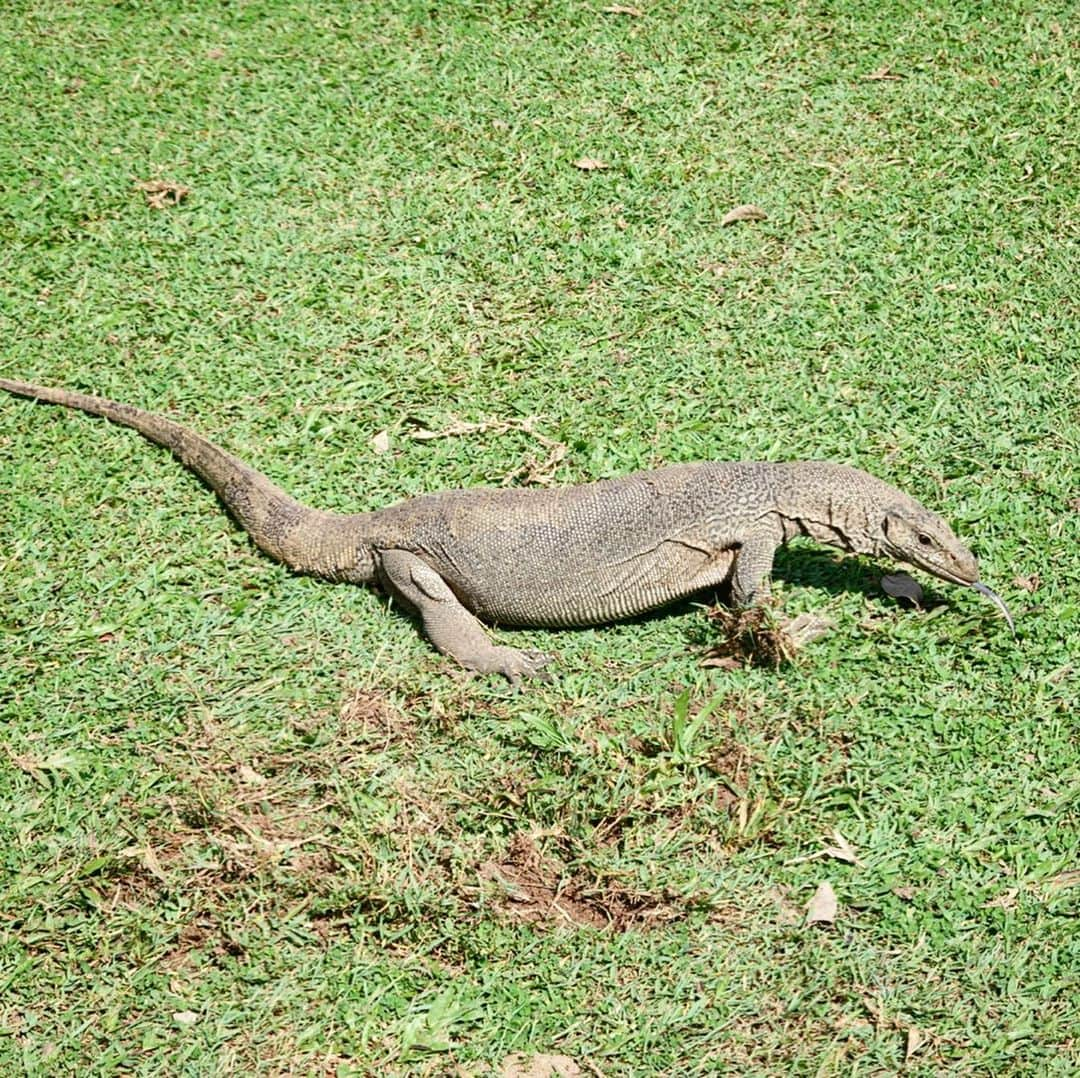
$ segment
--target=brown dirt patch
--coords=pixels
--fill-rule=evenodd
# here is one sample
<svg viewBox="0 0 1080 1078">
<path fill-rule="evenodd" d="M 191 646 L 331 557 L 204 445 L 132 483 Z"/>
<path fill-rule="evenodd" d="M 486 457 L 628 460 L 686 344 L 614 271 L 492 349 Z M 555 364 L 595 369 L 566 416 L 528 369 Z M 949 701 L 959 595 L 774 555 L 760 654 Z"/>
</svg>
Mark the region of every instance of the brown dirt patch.
<svg viewBox="0 0 1080 1078">
<path fill-rule="evenodd" d="M 702 665 L 729 668 L 741 665 L 761 665 L 776 668 L 794 658 L 795 649 L 781 627 L 776 624 L 770 612 L 764 606 L 735 610 L 722 606 L 716 606 L 707 611 L 707 616 L 720 630 L 721 637 L 706 654 Z"/>
<path fill-rule="evenodd" d="M 733 738 L 710 753 L 707 762 L 708 767 L 723 783 L 722 789 L 717 792 L 717 796 L 725 806 L 733 804 L 743 795 L 749 784 L 752 765 L 755 761 L 753 755 L 748 747 Z"/>
<path fill-rule="evenodd" d="M 681 915 L 668 898 L 632 891 L 611 880 L 601 882 L 579 873 L 570 872 L 559 857 L 542 852 L 537 843 L 538 835 L 520 832 L 511 839 L 505 854 L 500 860 L 483 862 L 477 871 L 482 882 L 494 884 L 495 903 L 503 914 L 512 921 L 548 926 L 608 928 L 619 931 L 666 923 Z"/>
</svg>

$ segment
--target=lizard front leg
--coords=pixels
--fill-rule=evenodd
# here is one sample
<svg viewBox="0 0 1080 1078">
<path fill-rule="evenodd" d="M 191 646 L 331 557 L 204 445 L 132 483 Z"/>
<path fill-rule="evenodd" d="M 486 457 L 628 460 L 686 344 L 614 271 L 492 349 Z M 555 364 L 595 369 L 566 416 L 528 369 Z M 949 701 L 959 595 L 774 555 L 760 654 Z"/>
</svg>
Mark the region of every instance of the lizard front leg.
<svg viewBox="0 0 1080 1078">
<path fill-rule="evenodd" d="M 767 601 L 770 595 L 770 579 L 775 551 L 780 544 L 781 538 L 771 533 L 760 532 L 743 541 L 736 554 L 731 581 L 732 600 L 736 606 L 749 607 Z"/>
<path fill-rule="evenodd" d="M 467 670 L 485 673 L 501 673 L 516 687 L 523 676 L 549 680 L 551 676 L 542 670 L 551 657 L 541 652 L 517 649 L 492 643 L 477 618 L 465 608 L 439 574 L 415 554 L 402 550 L 384 550 L 377 552 L 378 573 L 382 585 L 408 609 L 420 615 L 425 634 L 438 651 L 452 658 Z"/>
<path fill-rule="evenodd" d="M 782 538 L 766 533 L 753 536 L 741 546 L 737 554 L 732 579 L 732 597 L 735 604 L 744 608 L 765 603 L 770 595 L 770 578 L 774 555 Z M 792 654 L 828 633 L 835 625 L 830 619 L 805 612 L 792 620 L 782 620 L 778 626 Z"/>
</svg>

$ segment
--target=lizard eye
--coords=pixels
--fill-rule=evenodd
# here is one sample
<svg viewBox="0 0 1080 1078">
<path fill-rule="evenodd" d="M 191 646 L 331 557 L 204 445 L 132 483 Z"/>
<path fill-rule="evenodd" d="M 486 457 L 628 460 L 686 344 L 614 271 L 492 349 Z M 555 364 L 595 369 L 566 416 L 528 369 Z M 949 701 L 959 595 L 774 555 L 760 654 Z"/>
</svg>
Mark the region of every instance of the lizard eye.
<svg viewBox="0 0 1080 1078">
<path fill-rule="evenodd" d="M 918 542 L 923 546 L 931 546 L 933 543 L 931 537 L 925 534 L 919 534 L 917 537 Z"/>
</svg>

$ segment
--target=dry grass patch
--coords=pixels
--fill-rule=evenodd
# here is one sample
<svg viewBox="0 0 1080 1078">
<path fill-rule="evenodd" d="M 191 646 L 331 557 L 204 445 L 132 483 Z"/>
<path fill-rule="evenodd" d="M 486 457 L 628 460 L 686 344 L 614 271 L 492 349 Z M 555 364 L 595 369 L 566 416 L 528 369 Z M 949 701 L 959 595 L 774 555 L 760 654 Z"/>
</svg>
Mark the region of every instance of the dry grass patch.
<svg viewBox="0 0 1080 1078">
<path fill-rule="evenodd" d="M 754 607 L 738 610 L 716 605 L 708 611 L 708 617 L 720 629 L 720 637 L 707 653 L 703 665 L 730 668 L 746 665 L 761 665 L 777 667 L 791 660 L 795 652 L 790 640 L 765 607 Z"/>
<path fill-rule="evenodd" d="M 579 872 L 570 872 L 560 857 L 542 851 L 538 844 L 539 834 L 520 832 L 514 835 L 501 859 L 483 862 L 478 872 L 481 881 L 494 885 L 491 892 L 501 914 L 511 921 L 546 926 L 610 928 L 616 931 L 657 926 L 679 918 L 683 915 L 669 896 L 659 896 L 627 889 L 613 880 L 599 881 Z M 554 844 L 566 845 L 566 841 L 554 836 Z"/>
</svg>

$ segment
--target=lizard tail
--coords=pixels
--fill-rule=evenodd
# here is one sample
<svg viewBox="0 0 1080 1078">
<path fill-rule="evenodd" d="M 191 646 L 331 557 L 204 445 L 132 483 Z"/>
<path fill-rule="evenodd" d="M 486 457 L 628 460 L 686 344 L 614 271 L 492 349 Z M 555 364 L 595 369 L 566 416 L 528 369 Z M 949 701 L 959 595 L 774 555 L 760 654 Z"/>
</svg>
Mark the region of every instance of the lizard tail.
<svg viewBox="0 0 1080 1078">
<path fill-rule="evenodd" d="M 364 541 L 369 514 L 344 515 L 317 510 L 299 503 L 266 477 L 197 433 L 163 416 L 113 401 L 68 390 L 44 387 L 0 377 L 0 388 L 18 396 L 76 409 L 134 429 L 149 440 L 171 451 L 181 462 L 207 484 L 262 551 L 293 570 L 330 579 L 369 583 L 375 570 L 369 549 Z"/>
</svg>

